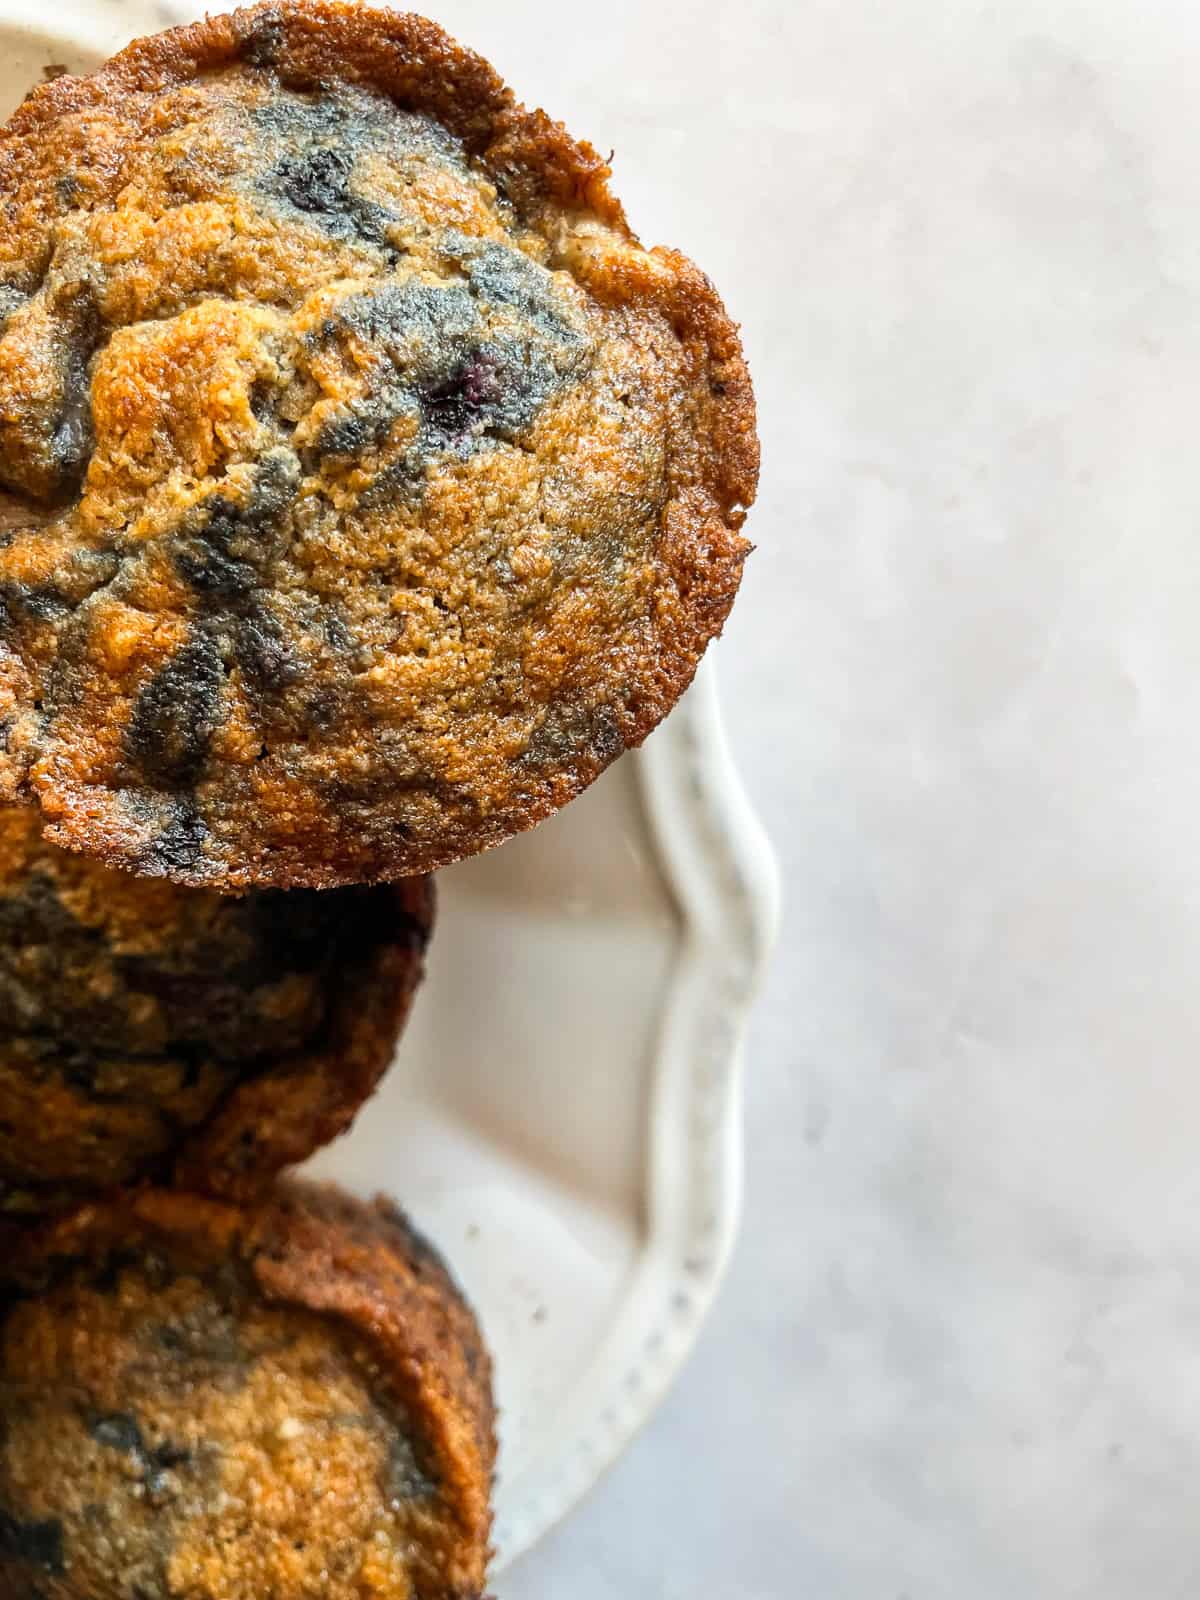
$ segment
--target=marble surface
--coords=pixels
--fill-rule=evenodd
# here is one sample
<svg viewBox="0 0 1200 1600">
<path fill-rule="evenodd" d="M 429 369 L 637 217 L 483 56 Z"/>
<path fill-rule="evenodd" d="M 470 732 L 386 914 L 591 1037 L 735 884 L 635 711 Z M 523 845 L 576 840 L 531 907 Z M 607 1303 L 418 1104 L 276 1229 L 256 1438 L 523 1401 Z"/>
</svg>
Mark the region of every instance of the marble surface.
<svg viewBox="0 0 1200 1600">
<path fill-rule="evenodd" d="M 812 0 L 573 7 L 460 0 L 435 13 L 499 62 L 522 89 L 616 154 L 617 183 L 643 233 L 690 249 L 741 316 L 760 391 L 765 457 L 755 556 L 720 658 L 732 740 L 782 855 L 787 896 L 783 941 L 750 1043 L 746 1229 L 723 1300 L 684 1379 L 645 1435 L 576 1515 L 502 1581 L 505 1600 L 695 1600 L 701 1594 L 747 1600 L 1193 1600 L 1200 1588 L 1194 1473 L 1200 1466 L 1200 549 L 1195 418 L 1200 410 L 1200 214 L 1193 171 L 1200 13 L 1193 4 L 1120 0 Z"/>
</svg>

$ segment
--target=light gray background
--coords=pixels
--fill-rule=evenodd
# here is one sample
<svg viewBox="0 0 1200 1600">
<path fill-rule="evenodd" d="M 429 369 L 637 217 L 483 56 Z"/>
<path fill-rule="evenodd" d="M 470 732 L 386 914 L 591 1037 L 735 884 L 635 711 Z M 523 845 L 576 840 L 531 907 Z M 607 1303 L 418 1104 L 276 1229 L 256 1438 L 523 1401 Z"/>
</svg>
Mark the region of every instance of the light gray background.
<svg viewBox="0 0 1200 1600">
<path fill-rule="evenodd" d="M 644 238 L 681 245 L 706 266 L 742 322 L 760 396 L 765 475 L 750 529 L 759 546 L 719 657 L 732 742 L 781 855 L 787 894 L 783 938 L 749 1044 L 746 1227 L 724 1296 L 687 1373 L 654 1423 L 577 1514 L 499 1583 L 505 1600 L 808 1600 L 1193 1600 L 1200 1591 L 1200 1088 L 1200 703 L 1200 180 L 1200 7 L 1147 0 L 833 0 L 577 5 L 460 0 L 433 13 L 492 58 L 520 90 L 615 155 L 616 184 Z"/>
</svg>

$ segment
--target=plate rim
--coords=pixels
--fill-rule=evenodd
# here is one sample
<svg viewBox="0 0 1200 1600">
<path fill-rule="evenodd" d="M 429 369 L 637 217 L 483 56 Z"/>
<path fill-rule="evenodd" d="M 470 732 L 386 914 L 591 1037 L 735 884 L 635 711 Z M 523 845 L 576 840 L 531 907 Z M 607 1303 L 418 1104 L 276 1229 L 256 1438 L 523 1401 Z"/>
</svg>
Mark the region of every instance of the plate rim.
<svg viewBox="0 0 1200 1600">
<path fill-rule="evenodd" d="M 648 1207 L 637 1267 L 621 1319 L 642 1322 L 635 1360 L 622 1362 L 606 1380 L 583 1379 L 592 1391 L 577 1406 L 594 1420 L 567 1436 L 553 1461 L 539 1463 L 535 1476 L 541 1486 L 517 1496 L 519 1510 L 497 1525 L 498 1573 L 526 1552 L 570 1512 L 625 1450 L 662 1403 L 690 1355 L 727 1271 L 740 1221 L 743 1182 L 742 1101 L 745 1029 L 776 938 L 780 913 L 780 877 L 775 853 L 745 790 L 726 738 L 711 652 L 701 664 L 689 692 L 640 749 L 631 755 L 647 828 L 680 918 L 679 950 L 664 995 L 653 1058 L 646 1180 Z M 604 1347 L 627 1342 L 617 1328 L 590 1366 L 606 1366 Z M 642 1302 L 635 1320 L 629 1305 Z M 644 1301 L 656 1302 L 648 1319 Z"/>
</svg>

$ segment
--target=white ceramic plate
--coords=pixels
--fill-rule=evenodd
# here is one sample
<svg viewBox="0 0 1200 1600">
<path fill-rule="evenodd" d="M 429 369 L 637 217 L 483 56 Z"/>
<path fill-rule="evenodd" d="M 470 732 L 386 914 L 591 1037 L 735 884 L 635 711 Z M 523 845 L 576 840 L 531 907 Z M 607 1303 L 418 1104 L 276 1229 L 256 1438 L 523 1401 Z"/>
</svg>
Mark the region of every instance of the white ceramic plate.
<svg viewBox="0 0 1200 1600">
<path fill-rule="evenodd" d="M 446 1254 L 477 1308 L 496 1359 L 501 1421 L 497 1540 L 500 1564 L 524 1550 L 580 1497 L 648 1416 L 685 1358 L 715 1294 L 735 1232 L 740 1188 L 739 1063 L 742 1028 L 774 927 L 777 889 L 773 858 L 736 780 L 721 731 L 711 668 L 704 668 L 687 698 L 641 752 L 625 758 L 569 809 L 501 850 L 440 874 L 439 920 L 427 979 L 394 1068 L 351 1134 L 317 1158 L 311 1169 L 365 1194 L 383 1190 L 397 1197 Z M 85 71 L 133 36 L 188 17 L 185 4 L 57 4 L 47 23 L 27 0 L 0 0 L 3 115 L 50 65 Z"/>
</svg>

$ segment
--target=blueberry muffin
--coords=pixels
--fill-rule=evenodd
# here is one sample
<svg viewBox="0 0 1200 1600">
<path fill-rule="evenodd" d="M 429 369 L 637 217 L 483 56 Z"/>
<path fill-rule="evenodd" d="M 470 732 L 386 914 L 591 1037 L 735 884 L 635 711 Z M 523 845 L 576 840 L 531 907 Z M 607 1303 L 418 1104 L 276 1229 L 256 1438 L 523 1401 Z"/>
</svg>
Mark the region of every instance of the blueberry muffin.
<svg viewBox="0 0 1200 1600">
<path fill-rule="evenodd" d="M 390 1061 L 420 973 L 432 913 L 428 881 L 330 891 L 258 891 L 239 898 L 134 877 L 44 843 L 33 810 L 0 811 L 0 1211 L 12 1216 L 56 1209 L 121 1182 L 172 1176 L 202 1191 L 235 1194 L 250 1191 L 345 1128 Z"/>
<path fill-rule="evenodd" d="M 81 1212 L 28 1239 L 0 1274 L 0 1594 L 46 1600 L 478 1600 L 487 1563 L 494 1445 L 489 1361 L 472 1314 L 439 1259 L 393 1209 L 360 1205 L 330 1190 L 293 1185 L 246 1209 L 160 1190 Z"/>
<path fill-rule="evenodd" d="M 487 64 L 419 17 L 317 1 L 257 7 L 138 41 L 90 78 L 62 77 L 33 91 L 0 134 L 0 687 L 0 796 L 38 805 L 56 843 L 147 875 L 205 887 L 324 886 L 410 876 L 494 845 L 559 808 L 658 723 L 682 692 L 731 606 L 748 546 L 740 531 L 758 474 L 752 395 L 736 332 L 708 279 L 676 251 L 641 247 L 609 189 L 606 163 L 542 113 L 525 110 Z"/>
</svg>

